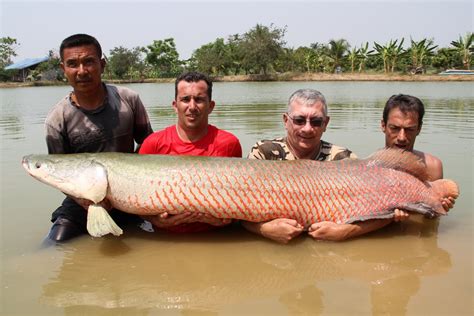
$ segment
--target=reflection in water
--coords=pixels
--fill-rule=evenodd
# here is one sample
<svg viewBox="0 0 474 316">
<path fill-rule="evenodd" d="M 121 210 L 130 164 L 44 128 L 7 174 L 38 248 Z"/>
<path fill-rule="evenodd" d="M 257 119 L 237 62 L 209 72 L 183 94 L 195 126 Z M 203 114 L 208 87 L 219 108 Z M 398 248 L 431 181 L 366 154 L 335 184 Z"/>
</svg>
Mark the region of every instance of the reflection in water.
<svg viewBox="0 0 474 316">
<path fill-rule="evenodd" d="M 445 273 L 451 266 L 449 254 L 437 246 L 437 221 L 424 219 L 414 216 L 412 221 L 402 224 L 396 224 L 365 238 L 342 243 L 317 242 L 303 237 L 290 247 L 257 240 L 236 227 L 227 230 L 196 236 L 185 236 L 143 233 L 136 231 L 127 233 L 128 237 L 95 239 L 91 248 L 84 247 L 84 242 L 78 250 L 72 244 L 56 277 L 43 287 L 42 301 L 46 304 L 64 308 L 73 312 L 78 305 L 88 310 L 126 308 L 135 313 L 153 309 L 164 310 L 221 312 L 224 308 L 274 298 L 291 314 L 315 315 L 324 313 L 329 301 L 338 301 L 338 297 L 328 297 L 324 286 L 319 285 L 348 279 L 354 280 L 360 285 L 369 283 L 371 312 L 375 314 L 405 314 L 408 302 L 420 287 L 420 277 Z"/>
<path fill-rule="evenodd" d="M 437 222 L 411 216 L 410 222 L 391 226 L 368 236 L 342 243 L 315 242 L 304 237 L 287 246 L 276 245 L 236 228 L 206 235 L 178 236 L 131 231 L 121 238 L 109 237 L 95 240 L 87 236 L 66 245 L 34 251 L 50 227 L 50 214 L 62 197 L 60 193 L 32 180 L 22 169 L 20 162 L 23 155 L 46 152 L 43 123 L 47 113 L 58 100 L 70 91 L 70 86 L 0 89 L 1 209 L 2 226 L 1 315 L 96 315 L 154 315 L 158 314 L 189 315 L 224 315 L 411 314 L 472 314 L 472 230 L 473 181 L 474 99 L 472 83 L 285 82 L 271 83 L 215 83 L 216 107 L 210 117 L 210 123 L 232 132 L 241 140 L 245 156 L 257 140 L 285 135 L 282 118 L 289 95 L 299 88 L 317 88 L 327 97 L 331 119 L 325 140 L 350 148 L 363 158 L 382 146 L 384 138 L 379 126 L 384 102 L 390 95 L 402 92 L 418 96 L 425 102 L 427 114 L 416 146 L 421 150 L 433 153 L 443 160 L 445 176 L 458 181 L 462 193 L 450 215 Z M 141 97 L 149 112 L 154 130 L 176 123 L 171 104 L 174 95 L 174 84 L 131 84 Z"/>
<path fill-rule="evenodd" d="M 6 138 L 14 140 L 20 140 L 25 138 L 24 131 L 24 127 L 22 122 L 18 117 L 14 116 L 2 116 L 0 119 L 0 130 L 1 128 L 0 137 L 2 138 Z"/>
</svg>

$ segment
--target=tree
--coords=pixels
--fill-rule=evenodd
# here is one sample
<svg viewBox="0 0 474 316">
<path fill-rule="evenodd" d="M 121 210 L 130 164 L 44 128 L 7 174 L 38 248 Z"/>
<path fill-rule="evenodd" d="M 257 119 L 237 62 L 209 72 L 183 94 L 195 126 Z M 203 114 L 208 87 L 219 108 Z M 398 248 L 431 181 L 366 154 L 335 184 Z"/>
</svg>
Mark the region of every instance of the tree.
<svg viewBox="0 0 474 316">
<path fill-rule="evenodd" d="M 329 42 L 329 47 L 328 56 L 332 59 L 333 63 L 333 69 L 337 69 L 336 68 L 341 66 L 346 53 L 350 47 L 349 43 L 344 39 L 340 39 L 336 40 L 332 39 Z"/>
<path fill-rule="evenodd" d="M 121 46 L 111 49 L 109 55 L 107 69 L 112 73 L 115 78 L 121 79 L 125 79 L 126 76 L 132 79 L 135 78 L 141 78 L 145 69 L 145 65 L 142 58 L 141 54 L 144 52 L 144 48 L 140 47 L 136 47 L 132 49 L 125 48 Z"/>
<path fill-rule="evenodd" d="M 360 49 L 359 50 L 359 57 L 358 55 L 359 63 L 359 70 L 358 68 L 359 73 L 365 70 L 365 67 L 367 62 L 369 58 L 373 54 L 374 50 L 369 50 L 368 47 L 368 42 L 366 42 L 365 45 L 361 45 Z"/>
<path fill-rule="evenodd" d="M 1 38 L 0 39 L 0 68 L 2 69 L 11 64 L 12 64 L 12 62 L 11 58 L 17 56 L 16 51 L 16 49 L 19 44 L 18 44 L 16 39 L 8 37 L 3 37 Z"/>
<path fill-rule="evenodd" d="M 385 73 L 394 72 L 398 59 L 404 55 L 405 51 L 403 48 L 404 37 L 398 45 L 398 40 L 392 40 L 387 44 L 383 46 L 375 42 L 374 41 L 374 46 L 377 53 L 383 60 L 384 70 Z"/>
<path fill-rule="evenodd" d="M 458 41 L 453 41 L 452 40 L 451 45 L 455 47 L 453 50 L 457 51 L 462 60 L 463 65 L 465 69 L 470 69 L 472 53 L 474 52 L 474 44 L 473 46 L 474 38 L 474 33 L 469 33 L 469 32 L 464 36 L 466 37 L 459 36 L 459 37 Z"/>
<path fill-rule="evenodd" d="M 243 35 L 242 47 L 245 52 L 244 58 L 242 62 L 244 67 L 248 70 L 253 69 L 258 73 L 267 74 L 269 69 L 278 58 L 281 53 L 282 53 L 283 47 L 286 43 L 283 39 L 286 32 L 286 27 L 282 28 L 278 28 L 271 24 L 270 27 L 258 24 L 255 27 Z"/>
<path fill-rule="evenodd" d="M 230 36 L 229 35 L 227 42 L 229 57 L 231 64 L 231 68 L 233 69 L 234 75 L 238 75 L 240 72 L 242 68 L 243 61 L 245 54 L 245 52 L 242 44 L 243 40 L 241 36 L 238 34 L 234 34 Z"/>
<path fill-rule="evenodd" d="M 48 80 L 51 81 L 56 80 L 60 81 L 64 80 L 64 76 L 63 72 L 60 67 L 60 58 L 58 53 L 51 49 L 48 54 L 49 58 L 47 62 L 43 62 L 36 67 L 31 73 L 34 79 Z"/>
<path fill-rule="evenodd" d="M 348 59 L 351 65 L 351 73 L 354 73 L 355 67 L 358 60 L 359 62 L 360 49 L 358 49 L 355 47 L 351 50 L 350 50 L 348 55 L 347 56 Z"/>
<path fill-rule="evenodd" d="M 147 46 L 146 53 L 146 60 L 149 64 L 153 66 L 155 71 L 155 75 L 159 77 L 173 77 L 180 73 L 181 69 L 180 67 L 182 63 L 179 59 L 179 55 L 176 49 L 176 46 L 173 38 L 168 38 L 163 40 L 154 40 L 152 45 Z"/>
<path fill-rule="evenodd" d="M 456 51 L 450 48 L 440 48 L 436 53 L 431 59 L 431 65 L 441 71 L 452 68 L 460 68 L 464 66 Z"/>
<path fill-rule="evenodd" d="M 217 38 L 216 41 L 203 45 L 194 52 L 192 57 L 194 61 L 195 66 L 198 71 L 214 75 L 227 74 L 231 67 L 232 63 L 230 57 L 230 51 L 229 47 L 225 44 L 223 38 Z"/>
<path fill-rule="evenodd" d="M 414 74 L 420 71 L 424 73 L 425 71 L 424 65 L 424 61 L 429 57 L 434 55 L 434 51 L 438 46 L 433 45 L 433 39 L 424 39 L 417 42 L 411 39 L 411 46 L 407 52 L 411 58 L 411 68 L 412 66 L 411 72 Z"/>
</svg>

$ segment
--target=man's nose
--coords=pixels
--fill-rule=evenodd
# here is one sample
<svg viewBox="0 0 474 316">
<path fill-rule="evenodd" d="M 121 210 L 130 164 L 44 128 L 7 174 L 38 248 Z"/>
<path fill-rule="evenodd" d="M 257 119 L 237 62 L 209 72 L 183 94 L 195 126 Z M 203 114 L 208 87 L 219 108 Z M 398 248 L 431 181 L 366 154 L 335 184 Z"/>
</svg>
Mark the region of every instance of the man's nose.
<svg viewBox="0 0 474 316">
<path fill-rule="evenodd" d="M 85 73 L 86 71 L 86 70 L 83 64 L 81 63 L 80 62 L 78 69 L 78 73 L 81 74 Z"/>
<path fill-rule="evenodd" d="M 398 132 L 397 139 L 400 141 L 405 141 L 407 139 L 406 136 L 405 130 L 402 128 L 401 130 L 400 128 L 399 134 Z"/>
<path fill-rule="evenodd" d="M 189 102 L 189 107 L 191 110 L 196 109 L 197 105 L 195 99 L 193 98 L 191 98 Z"/>
<path fill-rule="evenodd" d="M 305 124 L 302 127 L 303 130 L 310 131 L 313 129 L 311 125 L 309 120 L 306 120 Z"/>
</svg>

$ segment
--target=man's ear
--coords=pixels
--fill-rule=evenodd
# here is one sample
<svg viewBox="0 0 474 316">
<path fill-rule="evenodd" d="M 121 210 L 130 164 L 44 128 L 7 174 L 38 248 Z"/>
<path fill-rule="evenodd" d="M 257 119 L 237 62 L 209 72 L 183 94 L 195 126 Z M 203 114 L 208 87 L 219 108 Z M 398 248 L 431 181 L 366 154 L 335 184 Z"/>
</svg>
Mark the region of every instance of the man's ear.
<svg viewBox="0 0 474 316">
<path fill-rule="evenodd" d="M 177 106 L 177 101 L 175 100 L 173 100 L 172 105 L 173 110 L 174 108 L 175 113 L 178 113 Z"/>
<path fill-rule="evenodd" d="M 100 61 L 101 65 L 101 73 L 103 73 L 105 69 L 106 63 L 105 59 L 103 57 Z"/>
<path fill-rule="evenodd" d="M 385 133 L 386 125 L 383 119 L 382 118 L 380 125 L 381 123 L 380 127 L 381 125 L 381 130 L 384 134 Z"/>
<path fill-rule="evenodd" d="M 330 116 L 326 116 L 324 123 L 324 127 L 323 132 L 325 132 L 329 123 L 330 119 Z"/>
<path fill-rule="evenodd" d="M 423 122 L 421 122 L 418 128 L 417 135 L 416 133 L 417 137 L 421 131 Z"/>
<path fill-rule="evenodd" d="M 215 101 L 211 100 L 209 104 L 209 108 L 208 112 L 209 114 L 212 113 L 213 110 L 215 106 Z"/>
</svg>

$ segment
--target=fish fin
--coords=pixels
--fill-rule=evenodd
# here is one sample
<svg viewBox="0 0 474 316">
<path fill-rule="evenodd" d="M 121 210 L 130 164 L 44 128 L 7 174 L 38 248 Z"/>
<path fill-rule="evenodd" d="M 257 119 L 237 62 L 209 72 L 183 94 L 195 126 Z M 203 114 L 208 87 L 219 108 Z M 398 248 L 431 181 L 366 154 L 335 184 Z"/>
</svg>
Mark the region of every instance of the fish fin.
<svg viewBox="0 0 474 316">
<path fill-rule="evenodd" d="M 372 166 L 376 166 L 393 169 L 405 172 L 410 174 L 414 176 L 422 181 L 429 181 L 429 174 L 428 176 L 426 165 L 420 157 L 413 153 L 409 151 L 403 150 L 396 148 L 386 148 L 378 151 L 372 154 L 367 158 L 363 160 L 366 163 L 368 167 Z"/>
<path fill-rule="evenodd" d="M 110 216 L 106 210 L 102 206 L 95 204 L 91 204 L 88 209 L 87 222 L 87 229 L 90 235 L 94 237 L 101 237 L 109 233 L 111 233 L 117 237 L 123 233 L 122 229 L 118 226 Z"/>
<path fill-rule="evenodd" d="M 428 218 L 433 218 L 437 217 L 441 215 L 446 215 L 446 210 L 445 212 L 443 208 L 440 201 L 437 201 L 436 206 L 436 208 L 433 208 L 433 206 L 423 203 L 407 203 L 397 206 L 397 208 L 407 211 L 409 211 L 419 213 L 423 215 Z"/>
</svg>

